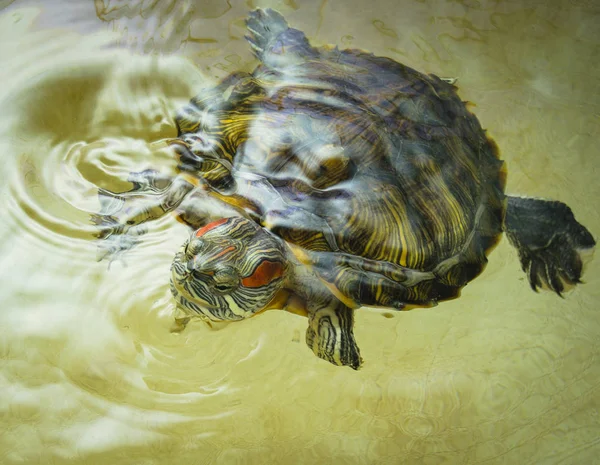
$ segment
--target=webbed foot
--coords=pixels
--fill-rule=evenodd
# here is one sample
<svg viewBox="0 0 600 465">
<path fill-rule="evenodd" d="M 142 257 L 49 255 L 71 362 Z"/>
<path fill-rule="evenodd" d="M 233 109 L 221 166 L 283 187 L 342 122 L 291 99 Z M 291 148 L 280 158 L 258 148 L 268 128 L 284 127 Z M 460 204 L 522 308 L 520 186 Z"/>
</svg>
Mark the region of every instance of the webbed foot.
<svg viewBox="0 0 600 465">
<path fill-rule="evenodd" d="M 194 186 L 181 177 L 174 178 L 160 174 L 152 170 L 132 173 L 128 179 L 133 185 L 132 190 L 118 194 L 99 188 L 98 196 L 101 207 L 100 213 L 91 216 L 91 221 L 99 228 L 96 236 L 100 241 L 98 248 L 98 261 L 108 258 L 112 262 L 125 252 L 139 243 L 139 237 L 147 231 L 145 223 L 160 218 L 177 207 Z"/>
<path fill-rule="evenodd" d="M 530 198 L 508 197 L 508 203 L 505 222 L 506 233 L 510 241 L 518 250 L 521 266 L 527 274 L 531 286 L 535 291 L 539 287 L 547 287 L 559 295 L 570 286 L 581 282 L 581 278 L 583 266 L 582 255 L 594 248 L 595 240 L 587 229 L 576 221 L 570 208 L 562 202 Z"/>
<path fill-rule="evenodd" d="M 249 33 L 245 36 L 248 42 L 257 58 L 270 67 L 286 66 L 302 57 L 314 56 L 318 53 L 311 47 L 304 33 L 294 28 L 290 28 L 284 17 L 276 11 L 269 8 L 265 9 L 259 8 L 249 13 L 245 22 Z"/>
<path fill-rule="evenodd" d="M 269 8 L 263 9 L 259 8 L 249 13 L 246 20 L 246 24 L 249 34 L 246 38 L 257 55 L 260 59 L 280 34 L 288 30 L 288 23 L 282 15 L 276 11 Z"/>
<path fill-rule="evenodd" d="M 306 342 L 309 348 L 319 357 L 335 365 L 349 366 L 357 371 L 362 363 L 359 348 L 355 340 L 353 332 L 354 316 L 355 311 L 338 302 L 331 306 L 312 311 L 308 313 L 309 325 L 306 334 Z"/>
</svg>

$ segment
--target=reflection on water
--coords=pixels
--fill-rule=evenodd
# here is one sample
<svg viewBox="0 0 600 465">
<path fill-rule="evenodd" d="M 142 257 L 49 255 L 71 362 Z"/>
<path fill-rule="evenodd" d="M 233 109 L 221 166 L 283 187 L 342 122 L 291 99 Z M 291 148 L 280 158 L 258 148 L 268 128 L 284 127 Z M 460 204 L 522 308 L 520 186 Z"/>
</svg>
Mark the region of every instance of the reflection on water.
<svg viewBox="0 0 600 465">
<path fill-rule="evenodd" d="M 496 139 L 509 166 L 508 192 L 561 199 L 573 207 L 578 219 L 597 235 L 600 225 L 597 208 L 598 68 L 593 66 L 598 45 L 598 10 L 592 2 L 556 1 L 525 9 L 520 2 L 451 1 L 414 2 L 401 9 L 393 2 L 183 2 L 72 2 L 13 2 L 0 16 L 2 124 L 0 142 L 2 165 L 0 244 L 2 261 L 0 406 L 4 420 L 0 446 L 4 463 L 288 463 L 309 462 L 388 463 L 592 463 L 598 453 L 599 331 L 600 264 L 590 263 L 584 284 L 562 300 L 549 293 L 532 293 L 519 268 L 516 252 L 502 241 L 483 275 L 467 287 L 459 300 L 386 318 L 380 310 L 358 312 L 355 332 L 368 363 L 359 372 L 337 368 L 309 355 L 303 341 L 306 319 L 282 312 L 269 312 L 257 318 L 213 329 L 194 323 L 180 334 L 169 333 L 174 307 L 167 284 L 171 259 L 188 232 L 170 216 L 156 223 L 123 263 L 98 263 L 89 214 L 98 210 L 97 188 L 124 191 L 128 172 L 151 168 L 170 171 L 175 163 L 160 139 L 175 136 L 174 112 L 202 87 L 236 69 L 252 67 L 253 60 L 243 38 L 243 19 L 249 7 L 274 6 L 317 42 L 364 48 L 442 76 L 458 76 L 462 99 L 475 102 L 478 117 Z"/>
</svg>

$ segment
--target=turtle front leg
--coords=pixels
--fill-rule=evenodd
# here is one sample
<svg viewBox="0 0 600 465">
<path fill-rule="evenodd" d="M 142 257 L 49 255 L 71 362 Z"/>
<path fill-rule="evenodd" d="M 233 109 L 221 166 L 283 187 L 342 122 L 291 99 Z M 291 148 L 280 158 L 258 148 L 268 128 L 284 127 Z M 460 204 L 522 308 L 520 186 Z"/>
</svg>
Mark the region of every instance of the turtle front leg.
<svg viewBox="0 0 600 465">
<path fill-rule="evenodd" d="M 125 251 L 130 249 L 139 242 L 139 237 L 146 232 L 145 223 L 156 220 L 177 208 L 185 198 L 194 188 L 193 184 L 181 176 L 174 177 L 163 175 L 151 169 L 136 173 L 132 173 L 128 179 L 133 185 L 132 190 L 122 193 L 114 193 L 100 188 L 98 193 L 101 209 L 99 213 L 91 216 L 91 220 L 98 228 L 97 238 L 101 241 L 99 245 L 99 261 L 108 258 L 112 261 Z"/>
<path fill-rule="evenodd" d="M 335 365 L 348 366 L 356 370 L 360 368 L 362 361 L 359 348 L 355 340 L 353 332 L 354 318 L 354 310 L 333 298 L 328 305 L 308 309 L 308 318 L 309 326 L 306 333 L 306 342 L 309 348 L 319 357 Z"/>
</svg>

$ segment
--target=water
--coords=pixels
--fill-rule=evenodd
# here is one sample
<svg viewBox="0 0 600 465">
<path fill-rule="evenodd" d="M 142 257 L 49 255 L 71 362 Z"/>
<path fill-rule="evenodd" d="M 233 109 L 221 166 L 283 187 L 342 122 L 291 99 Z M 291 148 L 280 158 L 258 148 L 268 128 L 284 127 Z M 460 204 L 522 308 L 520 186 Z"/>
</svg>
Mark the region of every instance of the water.
<svg viewBox="0 0 600 465">
<path fill-rule="evenodd" d="M 244 41 L 243 19 L 249 7 L 273 6 L 317 42 L 364 48 L 402 61 L 416 69 L 459 78 L 461 98 L 476 103 L 475 112 L 499 145 L 509 168 L 508 192 L 563 199 L 596 237 L 600 228 L 598 167 L 599 69 L 595 66 L 600 40 L 598 6 L 586 0 L 540 2 L 414 1 L 401 8 L 392 1 L 252 2 L 130 2 L 128 9 L 120 1 L 0 2 L 1 109 L 0 142 L 2 184 L 0 190 L 1 357 L 2 464 L 314 463 L 593 463 L 600 451 L 598 405 L 600 396 L 599 333 L 600 261 L 590 262 L 582 285 L 562 299 L 548 293 L 533 294 L 520 270 L 515 250 L 504 240 L 493 253 L 485 273 L 464 289 L 462 298 L 430 309 L 387 315 L 378 309 L 357 312 L 355 333 L 366 361 L 361 371 L 335 367 L 314 357 L 304 344 L 305 318 L 277 311 L 215 329 L 194 323 L 180 334 L 169 333 L 175 309 L 167 286 L 171 258 L 188 232 L 170 216 L 160 221 L 122 263 L 98 263 L 89 214 L 98 210 L 97 187 L 124 191 L 127 172 L 150 168 L 171 170 L 175 163 L 160 139 L 175 136 L 173 113 L 202 87 L 236 69 L 252 69 L 253 59 Z"/>
</svg>

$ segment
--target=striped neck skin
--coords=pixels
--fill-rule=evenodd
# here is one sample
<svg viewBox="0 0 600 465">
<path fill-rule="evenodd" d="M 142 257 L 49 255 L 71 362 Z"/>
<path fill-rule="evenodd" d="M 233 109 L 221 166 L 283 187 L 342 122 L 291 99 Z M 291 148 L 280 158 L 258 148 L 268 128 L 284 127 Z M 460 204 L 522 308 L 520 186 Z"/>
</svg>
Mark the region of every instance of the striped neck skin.
<svg viewBox="0 0 600 465">
<path fill-rule="evenodd" d="M 289 264 L 285 256 L 285 248 L 282 241 L 252 221 L 245 218 L 234 217 L 217 220 L 199 229 L 183 245 L 176 255 L 171 268 L 171 291 L 178 304 L 185 309 L 214 321 L 228 321 L 244 319 L 250 317 L 264 309 L 286 282 Z"/>
</svg>

